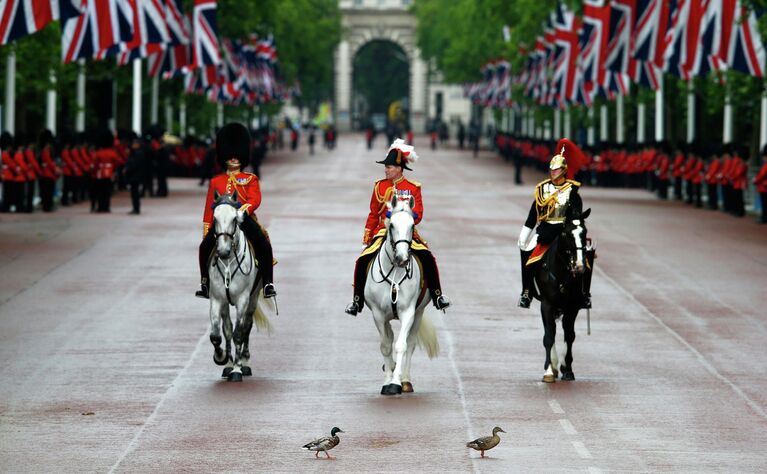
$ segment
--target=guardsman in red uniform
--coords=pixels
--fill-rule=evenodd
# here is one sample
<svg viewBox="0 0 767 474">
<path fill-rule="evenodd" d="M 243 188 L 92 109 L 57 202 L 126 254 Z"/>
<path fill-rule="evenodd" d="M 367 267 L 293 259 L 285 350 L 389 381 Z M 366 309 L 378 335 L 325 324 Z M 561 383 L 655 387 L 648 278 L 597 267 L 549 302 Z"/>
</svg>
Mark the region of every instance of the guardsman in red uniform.
<svg viewBox="0 0 767 474">
<path fill-rule="evenodd" d="M 107 213 L 111 212 L 111 198 L 113 187 L 113 179 L 115 175 L 115 170 L 120 160 L 118 153 L 114 148 L 114 136 L 110 130 L 103 130 L 99 138 L 98 147 L 91 155 L 93 170 L 92 176 L 93 180 L 93 190 L 96 206 L 96 212 L 103 213 Z"/>
<path fill-rule="evenodd" d="M 2 169 L 3 195 L 2 212 L 10 212 L 11 205 L 16 206 L 16 211 L 20 212 L 20 201 L 23 194 L 23 187 L 25 179 L 25 173 L 23 169 L 14 158 L 15 154 L 14 139 L 11 134 L 6 131 L 0 135 L 0 149 L 2 152 Z"/>
<path fill-rule="evenodd" d="M 55 190 L 55 185 L 56 181 L 61 174 L 61 170 L 56 164 L 53 158 L 53 150 L 54 138 L 52 132 L 46 129 L 41 132 L 38 141 L 38 145 L 40 152 L 40 160 L 41 172 L 39 182 L 40 193 L 43 211 L 50 212 L 53 210 L 53 197 Z"/>
<path fill-rule="evenodd" d="M 708 208 L 712 210 L 718 210 L 718 192 L 717 188 L 719 180 L 718 176 L 721 170 L 721 162 L 715 153 L 710 153 L 710 159 L 703 178 L 706 183 L 708 200 Z"/>
<path fill-rule="evenodd" d="M 238 200 L 242 203 L 240 210 L 246 213 L 246 217 L 240 227 L 253 247 L 255 256 L 259 263 L 259 272 L 264 284 L 264 298 L 270 298 L 276 296 L 273 280 L 273 254 L 271 244 L 265 230 L 258 223 L 255 213 L 261 202 L 261 194 L 258 176 L 240 170 L 249 165 L 251 140 L 249 132 L 244 125 L 237 123 L 229 123 L 218 132 L 216 139 L 216 152 L 218 163 L 226 172 L 212 178 L 208 190 L 203 219 L 203 239 L 199 249 L 199 263 L 201 275 L 201 288 L 195 295 L 202 298 L 209 298 L 208 276 L 208 263 L 216 245 L 215 232 L 211 232 L 213 225 L 213 208 L 216 192 L 220 195 L 237 193 Z"/>
<path fill-rule="evenodd" d="M 747 185 L 747 175 L 748 167 L 740 155 L 736 147 L 733 153 L 733 164 L 730 176 L 730 180 L 732 184 L 732 214 L 739 217 L 745 216 L 745 209 L 744 192 Z M 742 156 L 747 156 L 744 152 Z"/>
<path fill-rule="evenodd" d="M 408 165 L 419 159 L 413 147 L 405 144 L 404 140 L 398 138 L 390 147 L 385 160 L 376 162 L 385 165 L 385 178 L 375 182 L 370 203 L 370 210 L 366 222 L 362 242 L 366 247 L 356 262 L 354 281 L 354 301 L 346 307 L 345 313 L 355 316 L 364 308 L 364 293 L 368 264 L 372 260 L 386 235 L 387 204 L 394 194 L 402 199 L 414 198 L 413 216 L 416 226 L 423 218 L 423 203 L 420 183 L 406 179 L 403 175 L 403 169 L 412 170 Z M 442 292 L 436 261 L 425 242 L 414 228 L 412 248 L 413 252 L 420 260 L 424 273 L 424 278 L 434 305 L 438 309 L 443 310 L 450 306 L 450 301 Z"/>
<path fill-rule="evenodd" d="M 678 200 L 682 200 L 682 186 L 684 170 L 685 154 L 682 148 L 676 150 L 676 152 L 672 166 L 672 175 L 674 179 L 673 182 L 674 198 Z"/>
<path fill-rule="evenodd" d="M 762 224 L 767 224 L 767 144 L 762 148 L 761 155 L 763 165 L 757 175 L 753 180 L 757 192 L 759 193 L 761 202 L 761 217 L 758 222 Z"/>
<path fill-rule="evenodd" d="M 656 158 L 656 168 L 655 172 L 657 177 L 658 191 L 658 196 L 662 199 L 668 199 L 669 169 L 670 165 L 668 155 L 668 145 L 663 144 Z"/>
</svg>

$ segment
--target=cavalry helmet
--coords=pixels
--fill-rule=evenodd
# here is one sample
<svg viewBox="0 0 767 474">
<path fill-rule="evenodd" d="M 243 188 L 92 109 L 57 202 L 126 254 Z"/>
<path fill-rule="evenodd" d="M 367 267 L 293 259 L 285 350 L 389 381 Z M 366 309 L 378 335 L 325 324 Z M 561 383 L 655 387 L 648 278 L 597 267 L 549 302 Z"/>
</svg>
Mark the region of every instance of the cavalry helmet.
<svg viewBox="0 0 767 474">
<path fill-rule="evenodd" d="M 231 159 L 235 158 L 239 160 L 242 169 L 248 166 L 250 159 L 250 151 L 251 139 L 247 128 L 240 123 L 233 122 L 226 125 L 219 130 L 216 136 L 216 153 L 217 161 L 223 170 L 226 170 L 226 162 Z"/>
</svg>

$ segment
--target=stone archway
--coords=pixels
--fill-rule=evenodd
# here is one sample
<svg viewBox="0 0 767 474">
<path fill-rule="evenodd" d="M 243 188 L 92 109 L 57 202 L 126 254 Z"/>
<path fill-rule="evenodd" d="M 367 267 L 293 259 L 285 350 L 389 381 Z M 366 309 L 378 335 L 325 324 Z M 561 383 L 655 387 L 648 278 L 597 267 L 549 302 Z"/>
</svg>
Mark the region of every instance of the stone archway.
<svg viewBox="0 0 767 474">
<path fill-rule="evenodd" d="M 379 2 L 378 7 L 368 6 L 363 2 L 342 1 L 341 6 L 345 34 L 335 54 L 335 105 L 334 110 L 336 127 L 341 131 L 347 131 L 351 129 L 353 59 L 361 48 L 372 41 L 380 40 L 392 42 L 401 47 L 407 56 L 410 67 L 409 92 L 409 121 L 413 129 L 418 132 L 425 132 L 427 87 L 426 67 L 415 44 L 415 19 L 400 2 L 389 1 Z"/>
</svg>

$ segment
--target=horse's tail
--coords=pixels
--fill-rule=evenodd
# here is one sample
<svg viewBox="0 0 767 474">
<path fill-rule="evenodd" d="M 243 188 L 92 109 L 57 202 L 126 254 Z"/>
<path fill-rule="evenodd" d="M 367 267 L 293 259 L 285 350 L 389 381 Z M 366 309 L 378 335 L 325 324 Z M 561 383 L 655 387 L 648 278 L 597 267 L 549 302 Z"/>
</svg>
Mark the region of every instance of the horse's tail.
<svg viewBox="0 0 767 474">
<path fill-rule="evenodd" d="M 257 295 L 258 300 L 252 316 L 255 324 L 258 331 L 266 330 L 269 335 L 271 335 L 274 329 L 269 319 L 263 311 L 262 307 L 265 305 L 269 305 L 271 310 L 274 310 L 274 303 L 267 299 L 263 298 L 263 289 L 260 289 Z"/>
<path fill-rule="evenodd" d="M 430 359 L 432 359 L 438 356 L 440 350 L 435 327 L 427 311 L 422 316 L 417 336 L 417 344 L 424 349 Z"/>
</svg>

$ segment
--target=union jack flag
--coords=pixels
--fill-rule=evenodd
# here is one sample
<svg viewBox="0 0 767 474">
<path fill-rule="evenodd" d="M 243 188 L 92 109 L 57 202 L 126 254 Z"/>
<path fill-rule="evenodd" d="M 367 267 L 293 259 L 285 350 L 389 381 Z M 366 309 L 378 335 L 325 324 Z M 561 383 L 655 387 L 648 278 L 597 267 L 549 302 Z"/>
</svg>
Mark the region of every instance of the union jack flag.
<svg viewBox="0 0 767 474">
<path fill-rule="evenodd" d="M 0 45 L 4 45 L 22 37 L 32 34 L 42 29 L 53 20 L 58 19 L 58 10 L 52 7 L 52 0 L 0 0 Z"/>
<path fill-rule="evenodd" d="M 613 71 L 623 73 L 628 73 L 630 68 L 630 59 L 634 50 L 633 32 L 635 12 L 635 0 L 612 0 L 610 12 L 610 27 L 609 31 L 606 61 L 606 68 Z"/>
<path fill-rule="evenodd" d="M 216 11 L 217 5 L 216 0 L 195 0 L 192 23 L 193 31 L 193 62 L 192 67 L 197 68 L 209 65 L 216 65 L 220 63 L 221 59 L 217 35 L 216 16 Z"/>
<path fill-rule="evenodd" d="M 579 48 L 579 30 L 582 22 L 573 12 L 568 10 L 562 3 L 559 2 L 553 20 L 553 24 L 555 31 L 555 41 L 557 52 L 556 68 L 554 74 L 557 85 L 555 102 L 561 107 L 566 102 L 574 99 Z"/>
<path fill-rule="evenodd" d="M 635 13 L 633 57 L 639 60 L 653 63 L 659 67 L 663 67 L 663 61 L 665 44 L 664 40 L 668 27 L 670 2 L 666 0 L 637 0 Z"/>
<path fill-rule="evenodd" d="M 758 77 L 764 77 L 765 61 L 765 47 L 757 28 L 757 20 L 765 13 L 764 9 L 748 11 L 742 5 L 738 5 L 738 16 L 728 49 L 727 64 L 734 69 Z"/>
<path fill-rule="evenodd" d="M 132 12 L 132 4 L 127 0 L 59 0 L 60 14 L 62 33 L 62 52 L 63 62 L 67 63 L 80 58 L 89 58 L 94 57 L 122 42 L 130 41 L 133 36 L 133 17 L 126 12 Z"/>
</svg>

